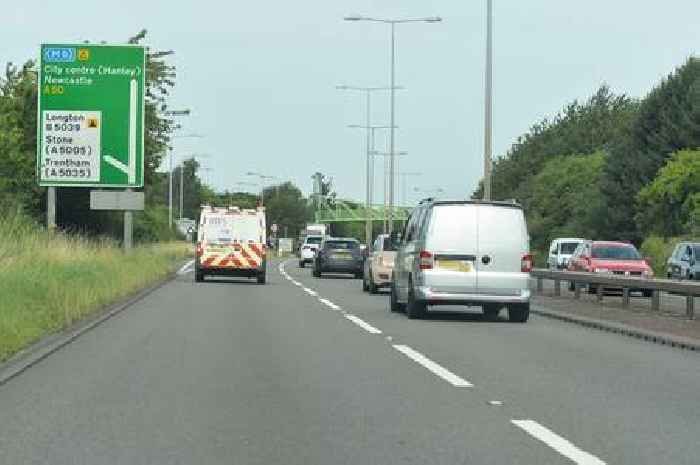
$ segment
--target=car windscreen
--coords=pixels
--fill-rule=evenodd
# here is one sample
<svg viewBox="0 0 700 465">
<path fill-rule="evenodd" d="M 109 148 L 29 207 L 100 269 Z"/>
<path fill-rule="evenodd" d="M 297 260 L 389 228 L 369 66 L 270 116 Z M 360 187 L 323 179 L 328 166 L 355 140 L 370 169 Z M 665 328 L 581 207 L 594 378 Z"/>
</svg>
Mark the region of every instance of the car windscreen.
<svg viewBox="0 0 700 465">
<path fill-rule="evenodd" d="M 693 247 L 693 256 L 696 260 L 699 259 L 700 259 L 700 245 L 696 245 L 694 246 Z"/>
<path fill-rule="evenodd" d="M 564 254 L 568 255 L 573 254 L 576 249 L 577 248 L 579 243 L 577 242 L 564 242 L 560 244 L 560 254 Z"/>
<path fill-rule="evenodd" d="M 305 241 L 308 244 L 320 244 L 322 241 L 322 237 L 318 236 L 319 237 L 307 237 Z"/>
<path fill-rule="evenodd" d="M 359 248 L 359 243 L 355 241 L 328 241 L 324 244 L 326 249 L 344 249 L 351 250 Z"/>
<path fill-rule="evenodd" d="M 599 259 L 622 260 L 641 260 L 641 256 L 634 246 L 624 246 L 601 245 L 592 247 L 592 257 Z"/>
<path fill-rule="evenodd" d="M 395 242 L 389 237 L 385 237 L 383 243 L 383 250 L 386 251 L 396 251 L 396 247 Z"/>
</svg>

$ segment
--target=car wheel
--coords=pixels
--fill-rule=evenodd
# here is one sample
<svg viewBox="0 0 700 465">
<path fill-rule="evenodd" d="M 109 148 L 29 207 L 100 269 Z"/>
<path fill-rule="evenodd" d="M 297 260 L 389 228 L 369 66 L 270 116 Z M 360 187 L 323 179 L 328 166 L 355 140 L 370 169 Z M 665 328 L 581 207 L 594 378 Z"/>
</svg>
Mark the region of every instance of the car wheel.
<svg viewBox="0 0 700 465">
<path fill-rule="evenodd" d="M 597 294 L 598 287 L 593 285 L 588 285 L 588 290 L 587 290 L 589 294 Z"/>
<path fill-rule="evenodd" d="M 502 306 L 498 304 L 488 304 L 483 306 L 483 312 L 486 319 L 491 320 L 497 320 Z"/>
<path fill-rule="evenodd" d="M 204 280 L 204 273 L 203 273 L 200 271 L 196 271 L 195 274 L 195 282 L 203 282 Z"/>
<path fill-rule="evenodd" d="M 321 277 L 321 273 L 319 269 L 316 267 L 314 267 L 312 273 L 313 277 L 319 278 Z"/>
<path fill-rule="evenodd" d="M 374 282 L 372 278 L 372 274 L 370 273 L 368 290 L 370 294 L 377 294 L 378 290 L 378 288 L 376 284 Z"/>
<path fill-rule="evenodd" d="M 263 285 L 266 283 L 266 273 L 263 271 L 257 275 L 257 283 Z"/>
<path fill-rule="evenodd" d="M 393 312 L 399 312 L 403 310 L 404 310 L 404 305 L 398 302 L 397 294 L 395 286 L 392 280 L 390 295 L 390 310 Z"/>
<path fill-rule="evenodd" d="M 365 293 L 366 292 L 370 289 L 369 288 L 366 277 L 363 274 L 362 285 L 362 289 Z"/>
<path fill-rule="evenodd" d="M 411 280 L 409 280 L 408 301 L 406 307 L 406 313 L 409 319 L 419 319 L 425 317 L 426 307 L 426 303 L 415 298 L 415 292 Z"/>
<path fill-rule="evenodd" d="M 508 310 L 509 321 L 511 322 L 524 323 L 528 321 L 529 315 L 530 307 L 529 303 L 523 303 L 521 304 L 513 304 L 509 305 Z"/>
<path fill-rule="evenodd" d="M 300 260 L 299 263 L 299 268 L 305 268 L 305 262 L 302 260 Z"/>
<path fill-rule="evenodd" d="M 360 272 L 355 272 L 354 276 L 356 280 L 357 279 L 362 279 L 363 277 L 363 272 L 359 271 Z"/>
<path fill-rule="evenodd" d="M 653 290 L 651 289 L 643 289 L 642 292 L 643 297 L 647 298 L 651 298 L 653 295 Z"/>
</svg>

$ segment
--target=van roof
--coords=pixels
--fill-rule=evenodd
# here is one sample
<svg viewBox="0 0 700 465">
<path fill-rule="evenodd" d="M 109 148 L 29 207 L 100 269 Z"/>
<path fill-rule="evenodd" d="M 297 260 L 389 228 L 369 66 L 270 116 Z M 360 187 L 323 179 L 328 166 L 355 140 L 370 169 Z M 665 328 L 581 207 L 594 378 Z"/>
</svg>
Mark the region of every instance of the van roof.
<svg viewBox="0 0 700 465">
<path fill-rule="evenodd" d="M 521 205 L 515 202 L 504 201 L 500 201 L 472 200 L 441 200 L 427 199 L 420 202 L 419 205 L 429 204 L 434 205 L 484 205 L 504 207 L 519 209 L 523 209 Z"/>
</svg>

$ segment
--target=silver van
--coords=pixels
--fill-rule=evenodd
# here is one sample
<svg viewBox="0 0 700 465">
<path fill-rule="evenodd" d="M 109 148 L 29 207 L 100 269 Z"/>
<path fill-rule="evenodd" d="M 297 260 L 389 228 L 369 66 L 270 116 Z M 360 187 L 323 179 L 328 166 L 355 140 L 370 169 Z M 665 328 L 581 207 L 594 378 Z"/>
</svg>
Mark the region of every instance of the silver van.
<svg viewBox="0 0 700 465">
<path fill-rule="evenodd" d="M 507 307 L 510 321 L 527 322 L 530 302 L 529 275 L 533 262 L 529 249 L 529 239 L 524 214 L 520 205 L 514 203 L 478 201 L 438 201 L 429 199 L 420 203 L 412 212 L 406 224 L 398 250 L 392 275 L 390 307 L 392 311 L 405 310 L 409 318 L 420 318 L 425 315 L 427 306 L 444 305 L 466 305 L 481 306 L 487 317 L 496 318 L 503 307 Z"/>
</svg>

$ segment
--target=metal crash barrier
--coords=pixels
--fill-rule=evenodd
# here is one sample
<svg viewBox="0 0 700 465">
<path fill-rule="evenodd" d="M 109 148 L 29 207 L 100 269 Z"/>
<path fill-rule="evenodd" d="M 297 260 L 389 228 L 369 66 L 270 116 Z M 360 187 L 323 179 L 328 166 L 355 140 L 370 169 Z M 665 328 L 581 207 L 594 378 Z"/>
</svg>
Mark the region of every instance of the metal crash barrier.
<svg viewBox="0 0 700 465">
<path fill-rule="evenodd" d="M 537 280 L 537 294 L 543 294 L 543 283 L 544 279 L 554 281 L 554 296 L 561 296 L 561 282 L 568 282 L 573 289 L 575 299 L 580 299 L 581 289 L 592 285 L 597 286 L 596 293 L 598 302 L 603 300 L 603 294 L 606 289 L 622 289 L 622 301 L 624 308 L 630 305 L 630 290 L 642 290 L 651 291 L 651 305 L 653 311 L 658 311 L 660 307 L 660 292 L 667 292 L 686 296 L 686 317 L 694 320 L 694 297 L 700 297 L 700 281 L 684 281 L 664 279 L 650 279 L 638 277 L 582 272 L 559 271 L 544 269 L 533 269 L 530 276 Z"/>
</svg>

